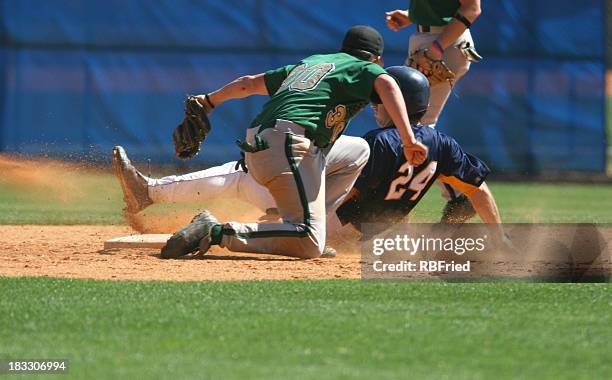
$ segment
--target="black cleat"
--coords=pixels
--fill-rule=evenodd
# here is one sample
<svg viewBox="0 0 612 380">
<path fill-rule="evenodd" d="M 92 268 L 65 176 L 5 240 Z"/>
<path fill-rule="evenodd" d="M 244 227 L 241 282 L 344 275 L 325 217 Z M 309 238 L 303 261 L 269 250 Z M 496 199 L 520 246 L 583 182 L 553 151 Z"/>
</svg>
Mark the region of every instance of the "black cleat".
<svg viewBox="0 0 612 380">
<path fill-rule="evenodd" d="M 161 259 L 177 258 L 199 250 L 203 254 L 210 248 L 211 242 L 211 231 L 213 226 L 220 224 L 217 220 L 209 211 L 205 210 L 194 217 L 190 224 L 175 232 L 168 240 L 166 244 L 161 251 Z"/>
<path fill-rule="evenodd" d="M 467 221 L 476 215 L 476 213 L 471 203 L 467 197 L 463 193 L 460 196 L 447 202 L 447 203 L 443 210 L 443 214 L 440 223 L 463 223 Z"/>
<path fill-rule="evenodd" d="M 148 184 L 145 176 L 140 173 L 131 163 L 123 147 L 119 146 L 115 146 L 113 150 L 113 163 L 115 174 L 121 185 L 124 196 L 124 201 L 127 207 L 124 210 L 132 214 L 136 214 L 153 203 L 148 194 Z"/>
</svg>

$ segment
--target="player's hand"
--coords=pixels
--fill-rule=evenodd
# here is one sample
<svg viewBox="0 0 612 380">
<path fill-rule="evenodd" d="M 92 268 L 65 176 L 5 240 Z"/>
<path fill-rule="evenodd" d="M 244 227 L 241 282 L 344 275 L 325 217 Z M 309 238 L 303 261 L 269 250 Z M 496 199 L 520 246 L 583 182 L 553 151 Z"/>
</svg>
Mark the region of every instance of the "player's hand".
<svg viewBox="0 0 612 380">
<path fill-rule="evenodd" d="M 401 10 L 397 9 L 399 10 L 394 10 L 386 13 L 386 21 L 388 28 L 396 32 L 400 29 L 408 26 L 412 23 L 409 18 L 407 10 Z"/>
<path fill-rule="evenodd" d="M 434 49 L 430 49 L 426 50 L 420 50 L 414 54 L 414 58 L 420 69 L 423 74 L 427 76 L 431 75 L 431 64 L 432 60 L 434 61 L 438 61 L 442 59 L 442 54 L 438 50 Z M 427 54 L 427 57 L 424 55 Z"/>
<path fill-rule="evenodd" d="M 407 145 L 405 143 L 403 146 L 403 150 L 407 161 L 414 167 L 416 167 L 423 163 L 427 158 L 428 153 L 428 149 L 425 145 L 418 141 L 415 142 L 415 143 Z"/>
<path fill-rule="evenodd" d="M 210 101 L 206 98 L 206 94 L 202 95 L 199 95 L 195 96 L 197 100 L 197 101 L 204 109 L 207 114 L 211 114 L 214 108 L 214 107 Z"/>
</svg>

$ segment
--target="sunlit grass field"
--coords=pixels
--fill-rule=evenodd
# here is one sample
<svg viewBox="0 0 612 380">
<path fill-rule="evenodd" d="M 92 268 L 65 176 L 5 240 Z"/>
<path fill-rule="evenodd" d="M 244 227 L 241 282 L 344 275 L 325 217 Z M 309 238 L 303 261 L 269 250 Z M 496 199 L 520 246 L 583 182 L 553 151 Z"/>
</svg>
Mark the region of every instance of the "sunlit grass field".
<svg viewBox="0 0 612 380">
<path fill-rule="evenodd" d="M 463 284 L 435 282 L 377 282 L 352 280 L 320 281 L 168 282 L 95 281 L 45 278 L 0 278 L 0 359 L 69 358 L 68 378 L 221 378 L 311 379 L 330 378 L 384 378 L 479 379 L 499 378 L 582 379 L 612 378 L 612 290 L 609 284 L 533 284 L 519 283 Z M 121 190 L 110 172 L 98 171 L 68 172 L 56 182 L 45 180 L 31 184 L 0 177 L 0 224 L 123 224 Z M 491 184 L 505 222 L 612 223 L 612 185 L 500 183 Z M 412 214 L 413 221 L 437 222 L 444 203 L 435 186 Z M 166 207 L 196 212 L 207 204 L 186 204 Z M 159 206 L 156 211 L 162 215 L 166 209 Z"/>
<path fill-rule="evenodd" d="M 69 378 L 109 379 L 126 378 L 205 378 L 326 379 L 330 378 L 361 379 L 421 378 L 428 379 L 506 379 L 523 378 L 546 379 L 603 379 L 612 377 L 612 355 L 610 349 L 612 302 L 609 285 L 585 284 L 522 284 L 512 283 L 466 284 L 395 282 L 372 282 L 355 280 L 313 281 L 189 282 L 129 282 L 72 280 L 41 278 L 0 278 L 0 343 L 3 355 L 12 358 L 64 358 L 70 361 Z"/>
<path fill-rule="evenodd" d="M 121 190 L 116 180 L 109 171 L 78 171 L 65 173 L 56 184 L 46 182 L 30 184 L 13 181 L 0 177 L 0 224 L 120 224 L 125 223 L 120 213 L 123 206 Z M 495 196 L 504 222 L 515 223 L 612 223 L 612 184 L 540 183 L 510 182 L 492 182 L 490 185 Z M 433 186 L 411 215 L 411 219 L 422 222 L 435 222 L 439 220 L 445 201 L 441 196 L 437 187 Z M 162 214 L 167 209 L 196 212 L 214 202 L 197 204 L 193 203 L 164 206 L 154 206 L 153 211 Z M 232 201 L 226 201 L 228 205 L 232 205 Z"/>
</svg>

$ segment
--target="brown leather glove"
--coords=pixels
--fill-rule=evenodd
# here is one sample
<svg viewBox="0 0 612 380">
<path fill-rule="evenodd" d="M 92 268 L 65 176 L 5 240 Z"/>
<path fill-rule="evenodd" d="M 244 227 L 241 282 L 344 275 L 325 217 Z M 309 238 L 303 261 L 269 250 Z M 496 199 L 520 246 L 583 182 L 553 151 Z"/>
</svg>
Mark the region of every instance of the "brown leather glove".
<svg viewBox="0 0 612 380">
<path fill-rule="evenodd" d="M 200 104 L 195 96 L 189 96 L 185 101 L 184 117 L 182 121 L 175 130 L 172 136 L 177 157 L 184 160 L 194 157 L 198 154 L 202 143 L 211 131 L 211 125 L 208 118 L 208 111 Z"/>
<path fill-rule="evenodd" d="M 443 60 L 435 60 L 429 57 L 427 53 L 428 49 L 421 49 L 412 54 L 409 60 L 409 66 L 420 71 L 428 78 L 429 82 L 432 87 L 440 83 L 448 82 L 452 88 L 454 84 L 456 75 L 446 64 Z"/>
</svg>

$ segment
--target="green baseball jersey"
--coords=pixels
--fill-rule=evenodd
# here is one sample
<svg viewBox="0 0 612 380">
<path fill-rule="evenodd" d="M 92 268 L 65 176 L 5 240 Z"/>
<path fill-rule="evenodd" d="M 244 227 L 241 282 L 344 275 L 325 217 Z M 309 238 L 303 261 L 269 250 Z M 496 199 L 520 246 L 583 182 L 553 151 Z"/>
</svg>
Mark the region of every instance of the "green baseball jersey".
<svg viewBox="0 0 612 380">
<path fill-rule="evenodd" d="M 432 26 L 443 26 L 448 24 L 461 5 L 458 0 L 411 0 L 409 8 L 409 17 L 413 23 L 421 25 Z"/>
<path fill-rule="evenodd" d="M 322 147 L 331 143 L 342 134 L 351 119 L 367 105 L 374 90 L 374 81 L 379 75 L 387 73 L 383 68 L 373 63 L 359 59 L 345 53 L 333 53 L 335 54 L 314 55 L 301 60 L 298 64 L 285 66 L 265 73 L 264 79 L 270 98 L 263 107 L 262 112 L 256 117 L 250 127 L 272 128 L 278 119 L 291 121 L 304 127 L 309 138 L 314 139 L 318 146 Z"/>
</svg>

